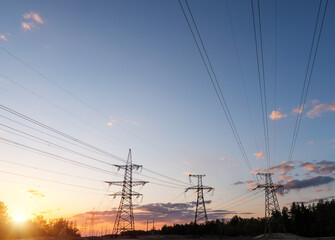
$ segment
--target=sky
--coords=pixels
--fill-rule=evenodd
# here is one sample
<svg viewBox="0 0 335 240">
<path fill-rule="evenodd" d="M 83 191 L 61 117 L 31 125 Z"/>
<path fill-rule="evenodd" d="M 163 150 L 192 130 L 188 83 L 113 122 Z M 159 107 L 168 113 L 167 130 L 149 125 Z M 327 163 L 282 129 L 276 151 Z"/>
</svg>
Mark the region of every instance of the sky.
<svg viewBox="0 0 335 240">
<path fill-rule="evenodd" d="M 266 92 L 270 158 L 266 152 L 251 6 L 250 1 L 243 0 L 213 1 L 188 0 L 189 5 L 221 88 L 233 120 L 250 163 L 251 170 L 247 166 L 216 95 L 178 1 L 87 1 L 11 1 L 1 1 L 0 20 L 0 102 L 0 200 L 5 202 L 12 218 L 30 218 L 41 214 L 48 218 L 64 217 L 76 221 L 79 227 L 88 226 L 93 210 L 96 217 L 96 230 L 112 228 L 119 199 L 107 195 L 120 191 L 120 187 L 107 185 L 104 181 L 121 181 L 123 172 L 111 164 L 123 164 L 131 148 L 134 163 L 142 165 L 144 170 L 134 173 L 134 179 L 149 181 L 145 186 L 136 188 L 144 197 L 134 199 L 136 229 L 145 229 L 147 220 L 154 220 L 157 227 L 168 224 L 193 221 L 196 197 L 193 191 L 184 192 L 186 188 L 196 183 L 196 178 L 189 182 L 188 173 L 205 174 L 202 184 L 215 188 L 215 192 L 205 193 L 209 219 L 229 218 L 236 214 L 245 217 L 262 217 L 264 213 L 264 193 L 246 192 L 256 186 L 256 172 L 273 171 L 273 182 L 284 185 L 284 191 L 277 195 L 281 206 L 288 206 L 292 201 L 311 202 L 316 199 L 335 197 L 335 148 L 334 45 L 335 3 L 329 1 L 298 136 L 291 161 L 289 155 L 319 4 L 316 0 L 287 0 L 277 1 L 260 1 L 264 68 Z M 78 140 L 112 154 L 108 156 L 78 145 Z M 26 119 L 24 115 L 45 125 L 48 129 Z M 49 129 L 55 129 L 72 137 L 72 140 Z M 183 8 L 187 9 L 185 2 L 181 1 Z"/>
</svg>

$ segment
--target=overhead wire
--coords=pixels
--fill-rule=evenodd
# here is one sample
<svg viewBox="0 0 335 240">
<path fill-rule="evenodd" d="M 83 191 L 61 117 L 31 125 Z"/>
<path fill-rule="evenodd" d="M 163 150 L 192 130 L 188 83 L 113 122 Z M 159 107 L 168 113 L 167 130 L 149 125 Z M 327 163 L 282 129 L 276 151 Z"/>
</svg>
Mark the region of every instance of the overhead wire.
<svg viewBox="0 0 335 240">
<path fill-rule="evenodd" d="M 277 44 L 278 40 L 277 41 L 278 29 L 278 0 L 275 0 L 275 22 L 274 26 L 275 30 L 275 43 L 274 50 L 275 48 L 274 55 L 274 108 L 276 112 L 277 110 L 277 52 L 278 48 Z M 277 121 L 274 121 L 274 138 L 273 156 L 275 162 L 276 160 L 276 153 L 277 135 Z"/>
<path fill-rule="evenodd" d="M 36 153 L 40 155 L 46 156 L 57 160 L 77 166 L 91 170 L 112 175 L 123 178 L 123 175 L 104 169 L 100 168 L 87 164 L 83 163 L 58 155 L 41 150 L 21 143 L 16 142 L 6 138 L 0 137 L 0 142 L 1 142 L 20 148 L 24 149 L 28 151 Z M 155 178 L 149 176 L 143 175 L 143 176 L 163 182 L 165 182 L 172 185 L 168 185 L 154 182 L 151 181 L 151 184 L 168 187 L 172 188 L 176 188 L 185 187 L 182 185 L 178 186 L 178 185 L 173 183 L 167 182 L 166 181 Z M 177 185 L 178 187 L 175 186 Z"/>
<path fill-rule="evenodd" d="M 204 54 L 202 52 L 199 44 L 192 28 L 189 20 L 182 4 L 180 0 L 178 0 L 179 4 L 184 16 L 195 43 L 210 80 L 214 88 L 216 94 L 218 98 L 222 109 L 226 117 L 235 139 L 241 152 L 246 165 L 251 172 L 252 168 L 249 160 L 241 140 L 238 133 L 234 122 L 232 118 L 227 104 L 216 76 L 215 72 L 208 54 L 199 31 L 192 13 L 187 0 L 185 0 L 187 8 L 192 20 L 193 24 L 195 28 L 203 50 Z M 206 61 L 204 55 L 206 56 L 207 62 Z"/>
<path fill-rule="evenodd" d="M 8 55 L 12 57 L 32 71 L 39 75 L 41 77 L 49 82 L 53 85 L 60 89 L 68 95 L 73 98 L 77 101 L 93 111 L 101 117 L 109 121 L 110 119 L 109 117 L 104 114 L 96 108 L 86 102 L 56 82 L 44 74 L 36 68 L 26 62 L 17 56 L 6 49 L 0 45 L 0 49 Z M 171 159 L 175 160 L 174 157 L 170 156 L 169 154 L 165 153 L 145 139 L 142 138 L 132 132 L 128 129 L 119 124 L 119 123 L 115 122 L 114 124 L 131 135 L 135 137 L 141 141 L 145 143 L 157 152 L 159 152 L 164 155 Z M 168 163 L 171 164 L 171 162 Z"/>
<path fill-rule="evenodd" d="M 321 9 L 322 4 L 324 1 L 320 0 L 317 15 L 311 46 L 307 65 L 304 80 L 302 91 L 298 108 L 298 112 L 293 133 L 292 139 L 289 152 L 288 161 L 289 164 L 292 160 L 293 155 L 300 127 L 301 122 L 305 107 L 312 76 L 313 71 L 316 58 L 322 33 L 325 18 L 328 5 L 328 0 L 325 1 L 324 8 L 321 19 L 322 18 L 318 33 L 317 32 Z M 314 45 L 316 39 L 316 47 Z M 312 53 L 314 48 L 314 54 Z"/>
<path fill-rule="evenodd" d="M 69 135 L 52 127 L 49 126 L 29 117 L 16 111 L 1 104 L 0 105 L 0 109 L 2 109 L 12 114 L 32 123 L 38 126 L 46 129 L 61 136 L 71 140 L 82 145 L 86 147 L 94 150 L 105 155 L 106 156 L 111 157 L 119 161 L 126 162 L 126 160 L 122 158 L 108 152 L 92 145 L 76 138 Z M 146 168 L 142 169 L 145 170 L 149 172 L 157 175 L 171 180 L 185 185 L 188 186 L 188 183 L 170 177 L 165 175 Z"/>
<path fill-rule="evenodd" d="M 260 52 L 259 54 L 258 45 L 257 34 L 255 17 L 255 13 L 253 0 L 251 0 L 252 20 L 253 24 L 254 36 L 256 55 L 258 75 L 258 78 L 260 97 L 262 113 L 262 119 L 264 136 L 266 156 L 267 167 L 271 166 L 270 165 L 270 152 L 269 141 L 267 111 L 266 95 L 265 74 L 264 65 L 263 50 L 263 46 L 261 26 L 261 20 L 260 7 L 259 0 L 257 1 L 258 5 L 258 14 L 259 28 L 260 48 Z M 258 56 L 261 55 L 261 58 Z"/>
<path fill-rule="evenodd" d="M 241 78 L 242 87 L 245 98 L 246 103 L 247 107 L 248 114 L 250 119 L 250 123 L 252 130 L 254 141 L 257 149 L 259 148 L 257 143 L 255 127 L 254 128 L 254 123 L 251 111 L 251 106 L 250 108 L 249 100 L 246 88 L 245 78 L 243 73 L 242 66 L 240 58 L 240 55 L 238 50 L 236 38 L 234 29 L 233 24 L 231 13 L 229 5 L 229 0 L 226 0 L 226 4 L 227 12 L 231 30 L 233 40 L 234 44 L 234 47 L 237 59 L 238 67 Z"/>
</svg>

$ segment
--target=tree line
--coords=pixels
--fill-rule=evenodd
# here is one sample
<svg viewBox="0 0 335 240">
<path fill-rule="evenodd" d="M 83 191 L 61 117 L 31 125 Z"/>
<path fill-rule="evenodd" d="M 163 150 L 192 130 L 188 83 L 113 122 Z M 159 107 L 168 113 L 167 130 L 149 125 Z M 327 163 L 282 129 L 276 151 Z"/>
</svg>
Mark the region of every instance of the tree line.
<svg viewBox="0 0 335 240">
<path fill-rule="evenodd" d="M 7 211 L 7 206 L 2 202 L 0 202 L 0 239 L 15 239 L 35 237 L 45 236 L 60 237 L 75 237 L 80 236 L 79 230 L 76 226 L 76 224 L 63 218 L 53 219 L 48 221 L 42 216 L 35 216 L 35 218 L 31 220 L 28 220 L 21 224 L 13 223 L 10 218 Z"/>
<path fill-rule="evenodd" d="M 292 203 L 290 208 L 284 207 L 281 213 L 277 212 L 273 213 L 271 218 L 272 222 L 271 228 L 272 232 L 283 232 L 286 228 L 286 232 L 295 234 L 306 237 L 322 237 L 335 236 L 335 201 L 334 199 L 330 201 L 325 201 L 321 200 L 317 203 L 310 204 L 306 207 L 304 203 Z M 193 222 L 186 224 L 175 224 L 171 226 L 164 225 L 159 233 L 163 234 L 194 235 L 209 235 L 232 236 L 256 236 L 265 233 L 266 219 L 264 218 L 242 218 L 236 215 L 229 220 L 220 219 L 211 221 L 201 224 L 194 224 Z M 276 220 L 281 219 L 280 222 Z"/>
</svg>

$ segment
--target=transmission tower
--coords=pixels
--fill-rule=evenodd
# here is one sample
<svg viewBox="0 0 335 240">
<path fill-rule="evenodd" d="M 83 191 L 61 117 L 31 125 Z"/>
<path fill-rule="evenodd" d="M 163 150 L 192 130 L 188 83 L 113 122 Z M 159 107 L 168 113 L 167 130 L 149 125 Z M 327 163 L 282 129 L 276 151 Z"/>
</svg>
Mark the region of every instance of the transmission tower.
<svg viewBox="0 0 335 240">
<path fill-rule="evenodd" d="M 275 184 L 273 183 L 272 178 L 273 173 L 258 173 L 257 175 L 261 177 L 261 178 L 264 177 L 264 184 L 258 184 L 256 188 L 254 189 L 260 188 L 264 189 L 265 193 L 265 218 L 266 220 L 265 233 L 271 233 L 271 224 L 276 222 L 285 233 L 286 231 L 282 221 L 280 208 L 276 193 L 277 190 L 283 187 L 283 185 Z"/>
<path fill-rule="evenodd" d="M 123 181 L 105 181 L 110 185 L 122 186 L 122 191 L 109 195 L 114 197 L 121 196 L 121 198 L 119 206 L 112 233 L 115 237 L 122 232 L 129 232 L 133 238 L 135 234 L 135 231 L 133 209 L 132 197 L 134 196 L 138 197 L 143 195 L 132 190 L 133 186 L 145 185 L 148 181 L 133 181 L 132 176 L 133 170 L 138 170 L 142 168 L 142 165 L 132 164 L 132 158 L 131 149 L 129 149 L 128 157 L 127 160 L 126 165 L 113 165 L 119 169 L 117 170 L 123 169 L 125 170 L 124 177 Z"/>
<path fill-rule="evenodd" d="M 95 228 L 94 230 L 95 224 L 95 210 L 93 207 L 93 211 L 91 213 L 92 217 L 91 215 L 90 227 L 89 232 L 90 232 L 90 236 L 94 236 L 95 234 Z"/>
<path fill-rule="evenodd" d="M 204 196 L 203 190 L 208 190 L 208 192 L 209 192 L 215 189 L 214 188 L 206 186 L 203 186 L 202 181 L 202 177 L 206 176 L 205 175 L 201 175 L 189 174 L 190 181 L 191 183 L 191 177 L 193 177 L 197 178 L 197 182 L 198 182 L 196 186 L 193 186 L 186 189 L 185 192 L 186 192 L 189 190 L 196 190 L 197 196 L 196 210 L 195 217 L 195 224 L 200 221 L 205 219 L 205 222 L 209 221 L 208 220 L 206 209 L 205 205 Z"/>
</svg>

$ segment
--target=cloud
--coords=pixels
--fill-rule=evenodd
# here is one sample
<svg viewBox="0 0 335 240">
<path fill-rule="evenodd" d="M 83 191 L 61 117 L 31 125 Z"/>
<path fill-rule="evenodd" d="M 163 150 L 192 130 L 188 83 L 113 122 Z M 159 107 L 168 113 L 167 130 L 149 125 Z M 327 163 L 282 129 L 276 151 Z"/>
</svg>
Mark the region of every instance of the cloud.
<svg viewBox="0 0 335 240">
<path fill-rule="evenodd" d="M 50 214 L 55 212 L 60 211 L 59 207 L 58 209 L 50 209 L 42 211 L 39 212 L 34 214 L 35 215 L 40 215 L 43 214 L 41 215 L 46 214 Z"/>
<path fill-rule="evenodd" d="M 327 196 L 329 197 L 320 198 L 316 198 L 305 201 L 299 202 L 297 203 L 301 203 L 308 204 L 318 202 L 321 200 L 326 201 L 331 200 L 335 198 L 335 196 Z M 289 205 L 292 203 L 287 204 Z"/>
<path fill-rule="evenodd" d="M 155 223 L 183 223 L 195 220 L 194 219 L 195 210 L 196 202 L 187 202 L 185 203 L 150 203 L 138 206 L 134 206 L 134 214 L 136 222 L 145 222 L 149 219 L 152 219 L 152 216 L 155 216 Z M 117 208 L 113 208 L 108 211 L 95 211 L 95 223 L 113 222 L 117 213 Z M 217 219 L 222 218 L 226 215 L 231 214 L 235 214 L 237 213 L 227 210 L 214 210 L 208 209 L 207 213 L 209 219 Z M 79 222 L 79 224 L 84 222 L 86 218 L 90 216 L 92 212 L 87 212 L 79 214 L 73 216 L 73 219 Z M 210 204 L 212 201 L 206 201 L 206 204 Z"/>
<path fill-rule="evenodd" d="M 284 114 L 280 111 L 272 111 L 270 115 L 269 114 L 269 118 L 272 120 L 275 120 L 287 117 L 287 114 Z"/>
<path fill-rule="evenodd" d="M 312 110 L 311 110 L 306 114 L 308 118 L 313 118 L 322 116 L 323 113 L 330 111 L 335 111 L 335 100 L 334 102 L 330 104 L 326 103 L 321 104 L 314 106 Z"/>
<path fill-rule="evenodd" d="M 33 197 L 41 198 L 45 198 L 45 195 L 37 190 L 28 190 L 27 192 L 32 200 Z"/>
<path fill-rule="evenodd" d="M 4 33 L 6 34 L 0 34 L 0 40 L 7 41 L 8 41 L 8 36 L 11 34 L 8 33 Z"/>
<path fill-rule="evenodd" d="M 140 123 L 136 121 L 132 120 L 126 120 L 128 119 L 124 120 L 123 121 L 129 124 L 135 125 L 136 126 L 140 126 Z"/>
<path fill-rule="evenodd" d="M 310 141 L 306 144 L 313 145 L 314 143 L 314 141 Z"/>
<path fill-rule="evenodd" d="M 236 182 L 230 185 L 238 185 L 245 184 L 245 182 L 239 181 Z"/>
<path fill-rule="evenodd" d="M 291 163 L 287 163 L 287 161 L 283 161 L 281 164 L 277 165 L 274 166 L 265 170 L 265 171 L 270 172 L 277 172 L 282 175 L 285 175 L 290 171 L 294 169 L 295 169 L 295 165 Z"/>
<path fill-rule="evenodd" d="M 23 30 L 27 31 L 28 30 L 30 31 L 38 27 L 32 22 L 21 22 L 21 26 Z"/>
<path fill-rule="evenodd" d="M 110 118 L 110 120 L 107 124 L 107 126 L 114 126 L 117 122 L 118 124 L 118 120 L 117 120 Z"/>
<path fill-rule="evenodd" d="M 302 168 L 311 172 L 322 175 L 333 174 L 335 174 L 335 162 L 323 160 L 323 161 L 316 162 L 315 164 L 309 162 L 305 162 L 300 165 Z"/>
<path fill-rule="evenodd" d="M 298 107 L 293 109 L 292 112 L 292 113 L 297 114 L 301 114 L 303 110 L 305 107 L 305 105 L 300 105 L 302 106 L 298 106 Z"/>
<path fill-rule="evenodd" d="M 284 189 L 289 191 L 290 190 L 299 190 L 305 188 L 318 186 L 330 183 L 335 181 L 335 179 L 331 177 L 325 176 L 317 176 L 309 179 L 299 180 L 290 180 L 285 184 L 284 185 Z"/>
<path fill-rule="evenodd" d="M 287 180 L 292 178 L 292 176 L 280 176 L 279 178 L 282 180 Z"/>
<path fill-rule="evenodd" d="M 26 19 L 31 19 L 35 21 L 35 22 L 40 24 L 44 24 L 44 21 L 39 14 L 32 12 L 27 13 L 23 14 L 23 17 Z"/>
<path fill-rule="evenodd" d="M 32 31 L 34 29 L 38 29 L 37 25 L 35 24 L 44 24 L 45 22 L 39 14 L 32 12 L 27 13 L 23 14 L 23 18 L 28 20 L 29 21 L 25 21 L 21 22 L 21 26 L 24 31 Z"/>
<path fill-rule="evenodd" d="M 259 152 L 257 153 L 258 152 L 254 153 L 254 157 L 255 156 L 257 160 L 262 159 L 264 159 L 264 152 L 262 151 Z"/>
<path fill-rule="evenodd" d="M 262 170 L 260 168 L 256 168 L 256 169 L 250 171 L 251 174 L 256 174 L 260 172 Z"/>
</svg>

